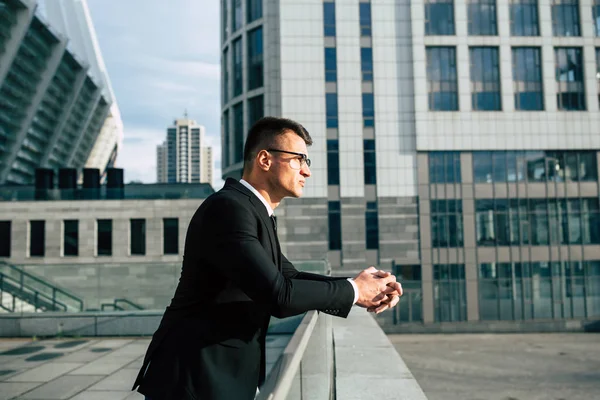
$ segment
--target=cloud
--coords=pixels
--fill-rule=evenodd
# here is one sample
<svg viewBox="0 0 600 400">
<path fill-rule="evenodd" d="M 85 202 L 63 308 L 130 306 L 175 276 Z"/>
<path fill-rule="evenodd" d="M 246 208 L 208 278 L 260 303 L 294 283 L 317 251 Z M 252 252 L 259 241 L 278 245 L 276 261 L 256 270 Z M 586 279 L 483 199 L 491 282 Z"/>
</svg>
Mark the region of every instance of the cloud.
<svg viewBox="0 0 600 400">
<path fill-rule="evenodd" d="M 187 110 L 188 116 L 207 128 L 206 140 L 213 148 L 215 188 L 222 186 L 221 176 L 220 123 L 220 84 L 219 2 L 199 0 L 126 0 L 87 0 L 104 59 L 120 109 L 124 125 L 124 144 L 117 161 L 120 166 L 124 167 L 127 181 L 138 180 L 148 183 L 156 181 L 156 145 L 164 140 L 167 127 Z"/>
</svg>

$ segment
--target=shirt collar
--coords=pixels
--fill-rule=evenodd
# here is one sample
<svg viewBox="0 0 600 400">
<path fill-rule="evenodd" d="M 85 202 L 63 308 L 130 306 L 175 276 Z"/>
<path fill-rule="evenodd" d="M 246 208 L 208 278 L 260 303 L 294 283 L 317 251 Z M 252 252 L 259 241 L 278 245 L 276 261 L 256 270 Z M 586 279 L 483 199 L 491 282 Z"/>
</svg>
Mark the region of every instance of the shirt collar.
<svg viewBox="0 0 600 400">
<path fill-rule="evenodd" d="M 243 179 L 242 178 L 239 182 L 251 191 L 264 205 L 265 206 L 269 216 L 270 217 L 274 214 L 273 210 L 266 200 L 253 186 Z"/>
</svg>

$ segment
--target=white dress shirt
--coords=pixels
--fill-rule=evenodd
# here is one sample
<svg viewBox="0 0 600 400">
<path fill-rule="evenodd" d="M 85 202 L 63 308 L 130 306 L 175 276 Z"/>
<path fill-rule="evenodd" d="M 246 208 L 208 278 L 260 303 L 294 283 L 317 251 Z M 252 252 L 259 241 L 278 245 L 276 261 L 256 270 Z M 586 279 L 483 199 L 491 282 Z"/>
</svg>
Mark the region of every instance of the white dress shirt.
<svg viewBox="0 0 600 400">
<path fill-rule="evenodd" d="M 274 211 L 266 200 L 253 186 L 243 179 L 242 178 L 239 182 L 251 191 L 265 206 L 268 213 L 269 217 L 273 215 Z M 358 301 L 359 293 L 358 288 L 356 284 L 351 277 L 347 279 L 352 285 L 354 290 L 354 294 L 355 294 L 353 303 L 354 305 Z"/>
</svg>

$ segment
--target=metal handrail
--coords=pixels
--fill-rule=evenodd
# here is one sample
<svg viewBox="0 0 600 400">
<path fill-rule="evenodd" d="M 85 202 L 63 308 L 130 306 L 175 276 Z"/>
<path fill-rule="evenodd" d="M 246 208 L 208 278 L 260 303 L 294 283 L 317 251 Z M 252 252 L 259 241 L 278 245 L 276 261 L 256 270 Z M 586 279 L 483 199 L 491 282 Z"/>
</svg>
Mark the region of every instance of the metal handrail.
<svg viewBox="0 0 600 400">
<path fill-rule="evenodd" d="M 118 307 L 118 303 L 124 303 L 132 307 L 137 310 L 143 310 L 145 309 L 141 306 L 127 299 L 123 298 L 118 298 L 114 300 L 114 304 Z"/>
<path fill-rule="evenodd" d="M 33 288 L 27 286 L 13 278 L 0 272 L 0 293 L 6 292 L 12 294 L 12 309 L 7 311 L 14 312 L 16 307 L 15 299 L 18 298 L 33 305 L 35 309 L 47 308 L 53 311 L 67 311 L 68 309 L 67 305 Z"/>
<path fill-rule="evenodd" d="M 62 302 L 57 300 L 57 295 L 60 295 L 72 300 L 72 307 L 79 311 L 83 311 L 83 301 L 74 295 L 43 280 L 15 266 L 0 260 L 0 268 L 6 268 L 13 273 L 12 275 L 16 274 L 18 278 L 12 277 L 8 274 L 4 273 L 4 276 L 19 282 L 19 287 L 28 289 L 37 292 L 42 295 L 43 295 L 51 300 L 53 304 L 59 304 L 67 310 L 69 307 Z M 24 283 L 25 279 L 26 278 L 36 283 L 42 287 L 40 288 L 34 288 Z M 45 292 L 40 289 L 46 289 Z"/>
</svg>

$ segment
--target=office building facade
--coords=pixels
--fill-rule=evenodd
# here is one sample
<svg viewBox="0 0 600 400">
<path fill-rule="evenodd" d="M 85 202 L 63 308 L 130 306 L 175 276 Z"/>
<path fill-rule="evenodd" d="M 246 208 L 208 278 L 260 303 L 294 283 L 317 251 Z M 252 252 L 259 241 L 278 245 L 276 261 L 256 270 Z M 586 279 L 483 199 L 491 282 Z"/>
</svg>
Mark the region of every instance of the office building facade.
<svg viewBox="0 0 600 400">
<path fill-rule="evenodd" d="M 354 272 L 372 264 L 396 271 L 408 289 L 396 321 L 440 322 L 589 317 L 600 315 L 600 237 L 598 168 L 600 144 L 600 4 L 594 0 L 514 0 L 507 2 L 492 0 L 350 0 L 293 2 L 280 0 L 222 0 L 222 156 L 224 177 L 241 175 L 243 143 L 250 125 L 263 115 L 285 116 L 301 122 L 315 139 L 309 155 L 313 162 L 312 174 L 302 199 L 287 199 L 276 212 L 281 219 L 283 246 L 292 257 L 328 258 L 337 274 Z"/>
</svg>

